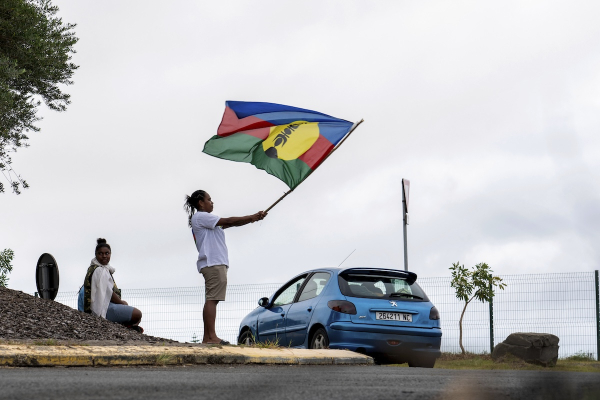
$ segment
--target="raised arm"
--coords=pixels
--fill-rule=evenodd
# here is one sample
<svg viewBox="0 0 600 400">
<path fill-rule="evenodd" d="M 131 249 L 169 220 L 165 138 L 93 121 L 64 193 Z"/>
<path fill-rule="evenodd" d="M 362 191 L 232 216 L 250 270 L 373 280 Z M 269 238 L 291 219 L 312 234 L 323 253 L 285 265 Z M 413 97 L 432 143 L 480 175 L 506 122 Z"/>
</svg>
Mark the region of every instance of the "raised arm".
<svg viewBox="0 0 600 400">
<path fill-rule="evenodd" d="M 224 229 L 231 227 L 241 226 L 261 220 L 266 217 L 267 213 L 261 211 L 251 215 L 240 217 L 220 218 L 216 225 L 220 226 Z"/>
</svg>

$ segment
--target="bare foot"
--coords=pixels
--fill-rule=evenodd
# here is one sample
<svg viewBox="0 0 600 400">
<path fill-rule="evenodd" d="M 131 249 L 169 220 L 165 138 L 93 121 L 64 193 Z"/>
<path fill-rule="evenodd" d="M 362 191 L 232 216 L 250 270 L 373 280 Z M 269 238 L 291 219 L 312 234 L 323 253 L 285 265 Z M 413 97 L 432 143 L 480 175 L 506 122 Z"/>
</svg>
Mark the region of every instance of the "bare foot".
<svg viewBox="0 0 600 400">
<path fill-rule="evenodd" d="M 217 338 L 217 341 L 211 340 L 202 341 L 202 344 L 215 344 L 226 345 L 230 344 L 230 342 Z"/>
<path fill-rule="evenodd" d="M 222 340 L 222 339 L 219 338 L 218 337 L 214 338 L 207 338 L 203 339 L 202 344 L 220 344 Z"/>
</svg>

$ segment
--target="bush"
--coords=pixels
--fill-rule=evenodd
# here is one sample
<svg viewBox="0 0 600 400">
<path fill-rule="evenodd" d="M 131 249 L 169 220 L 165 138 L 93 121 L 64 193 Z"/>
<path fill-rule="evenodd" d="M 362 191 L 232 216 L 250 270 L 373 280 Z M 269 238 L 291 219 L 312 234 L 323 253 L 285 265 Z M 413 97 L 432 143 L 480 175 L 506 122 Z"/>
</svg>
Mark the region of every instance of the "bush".
<svg viewBox="0 0 600 400">
<path fill-rule="evenodd" d="M 12 267 L 11 263 L 13 259 L 14 255 L 13 250 L 9 249 L 4 249 L 0 254 L 0 287 L 7 287 L 8 278 L 7 274 L 11 272 L 13 267 Z"/>
<path fill-rule="evenodd" d="M 575 354 L 565 358 L 565 360 L 572 361 L 595 361 L 595 360 L 592 353 L 586 353 L 582 351 L 580 351 L 576 353 Z"/>
</svg>

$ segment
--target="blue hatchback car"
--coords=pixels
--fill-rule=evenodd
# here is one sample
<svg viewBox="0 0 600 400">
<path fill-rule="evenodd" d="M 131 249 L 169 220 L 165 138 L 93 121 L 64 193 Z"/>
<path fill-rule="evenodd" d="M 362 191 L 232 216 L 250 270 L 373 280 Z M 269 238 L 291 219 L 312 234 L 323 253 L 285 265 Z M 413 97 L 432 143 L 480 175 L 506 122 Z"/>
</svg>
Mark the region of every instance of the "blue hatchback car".
<svg viewBox="0 0 600 400">
<path fill-rule="evenodd" d="M 439 312 L 416 282 L 418 276 L 414 273 L 390 269 L 368 268 L 324 268 L 305 272 L 293 278 L 269 298 L 265 297 L 259 300 L 259 307 L 248 314 L 241 322 L 238 339 L 239 344 L 250 344 L 254 342 L 275 342 L 284 346 L 315 349 L 323 348 L 346 349 L 372 356 L 379 362 L 407 363 L 415 367 L 433 367 L 439 355 L 442 335 Z"/>
</svg>

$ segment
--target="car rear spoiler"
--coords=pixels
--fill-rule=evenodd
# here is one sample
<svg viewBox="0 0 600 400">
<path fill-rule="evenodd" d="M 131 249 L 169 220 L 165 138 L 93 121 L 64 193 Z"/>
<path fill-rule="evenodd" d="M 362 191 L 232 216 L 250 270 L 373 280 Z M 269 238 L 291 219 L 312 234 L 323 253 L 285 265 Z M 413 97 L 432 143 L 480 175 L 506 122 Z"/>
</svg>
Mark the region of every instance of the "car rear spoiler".
<svg viewBox="0 0 600 400">
<path fill-rule="evenodd" d="M 394 277 L 406 280 L 406 282 L 410 284 L 414 283 L 417 279 L 417 274 L 407 271 L 388 269 L 359 268 L 351 268 L 342 271 L 338 274 L 343 275 L 350 275 L 359 276 L 357 275 L 376 277 Z"/>
</svg>

